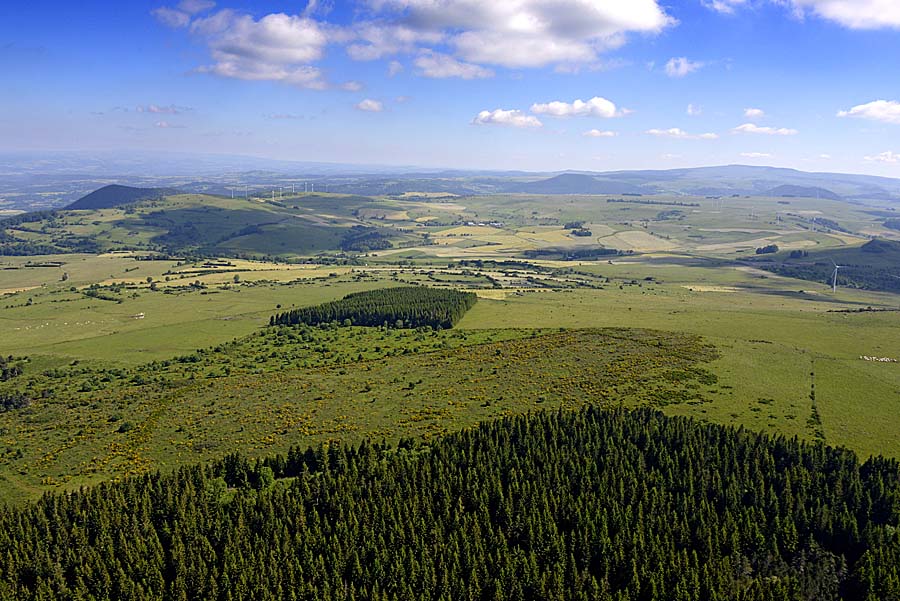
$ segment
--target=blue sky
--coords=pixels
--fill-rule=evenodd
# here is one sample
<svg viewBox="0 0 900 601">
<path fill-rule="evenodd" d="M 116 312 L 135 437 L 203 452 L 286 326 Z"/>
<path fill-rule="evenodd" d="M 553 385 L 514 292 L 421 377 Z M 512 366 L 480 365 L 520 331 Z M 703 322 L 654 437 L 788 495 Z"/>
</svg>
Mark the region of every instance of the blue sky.
<svg viewBox="0 0 900 601">
<path fill-rule="evenodd" d="M 664 168 L 735 163 L 776 165 L 806 170 L 858 172 L 900 177 L 900 0 L 492 0 L 398 0 L 271 2 L 189 0 L 153 2 L 37 2 L 5 2 L 0 10 L 0 150 L 164 150 L 251 155 L 292 160 L 523 170 Z"/>
</svg>

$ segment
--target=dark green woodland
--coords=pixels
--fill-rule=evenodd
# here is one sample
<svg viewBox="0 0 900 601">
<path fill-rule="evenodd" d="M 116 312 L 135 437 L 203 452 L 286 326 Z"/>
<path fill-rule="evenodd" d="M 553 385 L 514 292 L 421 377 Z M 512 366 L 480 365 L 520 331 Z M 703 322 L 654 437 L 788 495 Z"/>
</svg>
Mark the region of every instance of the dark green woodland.
<svg viewBox="0 0 900 601">
<path fill-rule="evenodd" d="M 414 328 L 428 326 L 434 328 L 452 328 L 475 303 L 477 299 L 475 293 L 425 287 L 396 287 L 350 294 L 339 300 L 315 306 L 299 308 L 272 316 L 269 325 L 316 325 L 323 323 L 350 321 L 348 325 L 367 326 L 382 326 Z"/>
<path fill-rule="evenodd" d="M 900 465 L 878 457 L 861 464 L 852 452 L 639 410 L 632 412 L 588 408 L 578 412 L 540 413 L 495 421 L 438 440 L 431 446 L 402 440 L 395 449 L 382 444 L 320 447 L 252 463 L 235 454 L 214 465 L 126 479 L 68 495 L 50 495 L 25 508 L 0 510 L 0 599 L 423 599 L 765 600 L 834 600 L 887 601 L 900 599 Z"/>
</svg>

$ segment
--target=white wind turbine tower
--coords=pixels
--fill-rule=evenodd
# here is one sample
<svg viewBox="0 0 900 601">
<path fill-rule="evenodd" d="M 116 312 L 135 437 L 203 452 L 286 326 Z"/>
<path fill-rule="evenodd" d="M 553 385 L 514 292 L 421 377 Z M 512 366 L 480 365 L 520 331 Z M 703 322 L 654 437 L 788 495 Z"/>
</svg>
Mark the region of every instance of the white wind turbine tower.
<svg viewBox="0 0 900 601">
<path fill-rule="evenodd" d="M 834 268 L 832 279 L 833 279 L 833 293 L 836 293 L 837 282 L 837 278 L 839 269 L 843 267 L 838 265 L 832 261 Z"/>
</svg>

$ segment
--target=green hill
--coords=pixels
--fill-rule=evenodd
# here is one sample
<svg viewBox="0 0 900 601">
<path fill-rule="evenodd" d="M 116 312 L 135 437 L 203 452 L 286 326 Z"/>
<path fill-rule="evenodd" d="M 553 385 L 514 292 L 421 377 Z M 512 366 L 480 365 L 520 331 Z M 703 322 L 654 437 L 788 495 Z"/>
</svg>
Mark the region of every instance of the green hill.
<svg viewBox="0 0 900 601">
<path fill-rule="evenodd" d="M 64 210 L 87 210 L 104 209 L 118 207 L 140 201 L 158 199 L 169 195 L 178 194 L 175 190 L 163 188 L 139 188 L 120 185 L 109 185 L 96 190 L 67 206 Z"/>
<path fill-rule="evenodd" d="M 833 200 L 841 200 L 841 197 L 832 191 L 824 188 L 812 186 L 805 186 L 785 184 L 771 189 L 765 194 L 776 197 L 796 197 L 815 198 Z"/>
<path fill-rule="evenodd" d="M 162 188 L 129 188 L 122 186 L 107 186 L 70 205 L 69 210 L 21 215 L 0 221 L 0 255 L 27 255 L 128 250 L 147 251 L 178 255 L 255 257 L 311 255 L 326 251 L 355 253 L 391 248 L 391 240 L 403 235 L 392 228 L 371 225 L 355 216 L 359 210 L 380 206 L 373 199 L 355 196 L 324 196 L 308 195 L 276 201 L 254 198 L 232 198 L 203 194 L 179 194 Z"/>
<path fill-rule="evenodd" d="M 796 251 L 778 254 L 774 260 L 763 263 L 761 267 L 785 276 L 831 284 L 835 265 L 840 265 L 837 281 L 838 286 L 883 291 L 900 292 L 900 241 L 881 239 L 873 239 L 860 246 L 810 252 Z"/>
</svg>

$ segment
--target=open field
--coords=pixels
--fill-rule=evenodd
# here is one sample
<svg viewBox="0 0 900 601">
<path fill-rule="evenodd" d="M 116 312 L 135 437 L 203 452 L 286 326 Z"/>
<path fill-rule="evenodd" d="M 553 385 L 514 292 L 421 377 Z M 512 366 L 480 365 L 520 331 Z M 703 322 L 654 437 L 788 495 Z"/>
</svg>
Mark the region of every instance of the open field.
<svg viewBox="0 0 900 601">
<path fill-rule="evenodd" d="M 879 226 L 863 208 L 839 202 L 756 198 L 698 199 L 665 196 L 629 198 L 565 196 L 550 204 L 542 197 L 515 195 L 453 198 L 453 202 L 298 194 L 277 203 L 182 195 L 163 207 L 151 203 L 133 213 L 115 209 L 73 214 L 46 226 L 27 222 L 14 233 L 23 240 L 46 241 L 64 229 L 114 246 L 130 239 L 131 251 L 0 258 L 0 354 L 24 358 L 25 375 L 0 384 L 0 391 L 31 391 L 29 406 L 0 413 L 0 497 L 13 501 L 150 469 L 204 461 L 237 449 L 258 457 L 296 444 L 368 438 L 431 437 L 501 415 L 587 403 L 659 406 L 669 413 L 849 447 L 864 456 L 882 453 L 900 458 L 900 363 L 864 361 L 861 356 L 900 359 L 900 296 L 842 287 L 834 295 L 821 277 L 809 282 L 762 270 L 755 249 L 776 243 L 781 251 L 806 250 L 812 267 L 819 256 L 869 256 L 858 249 Z M 480 299 L 451 332 L 429 332 L 346 329 L 274 334 L 265 327 L 273 313 L 337 299 L 353 292 L 406 284 L 472 290 Z M 161 223 L 160 210 L 178 227 L 189 222 L 220 249 L 274 255 L 264 260 L 230 257 L 153 257 L 160 236 L 179 242 Z M 347 254 L 336 248 L 353 225 L 389 237 L 392 247 Z M 675 375 L 662 372 L 664 361 L 686 361 L 686 353 L 701 363 Z M 571 254 L 601 246 L 623 252 L 584 261 Z M 566 225 L 578 221 L 592 236 L 577 236 Z"/>
</svg>

